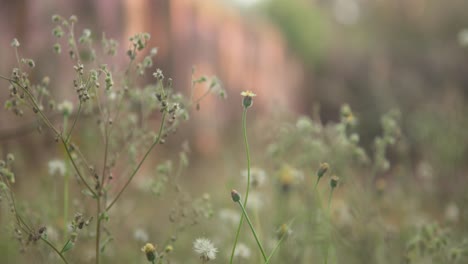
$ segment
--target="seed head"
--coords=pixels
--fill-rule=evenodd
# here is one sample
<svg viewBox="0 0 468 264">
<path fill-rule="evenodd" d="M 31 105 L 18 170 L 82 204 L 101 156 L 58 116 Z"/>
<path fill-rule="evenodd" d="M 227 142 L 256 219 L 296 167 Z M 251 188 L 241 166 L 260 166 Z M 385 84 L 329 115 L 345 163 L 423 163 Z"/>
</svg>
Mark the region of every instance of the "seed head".
<svg viewBox="0 0 468 264">
<path fill-rule="evenodd" d="M 205 238 L 199 238 L 194 241 L 193 246 L 194 251 L 199 255 L 202 260 L 206 262 L 212 260 L 216 259 L 216 253 L 218 252 L 217 248 L 214 247 L 213 243 L 209 240 Z"/>
</svg>

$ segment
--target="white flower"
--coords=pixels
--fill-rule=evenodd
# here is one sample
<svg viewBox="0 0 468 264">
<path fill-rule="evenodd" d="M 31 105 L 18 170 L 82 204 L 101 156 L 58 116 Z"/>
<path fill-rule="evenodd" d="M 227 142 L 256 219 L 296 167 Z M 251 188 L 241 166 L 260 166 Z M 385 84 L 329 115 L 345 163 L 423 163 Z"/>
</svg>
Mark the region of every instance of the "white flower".
<svg viewBox="0 0 468 264">
<path fill-rule="evenodd" d="M 60 111 L 63 115 L 70 116 L 73 111 L 73 105 L 70 101 L 66 100 L 65 100 L 57 106 L 58 111 Z"/>
<path fill-rule="evenodd" d="M 247 206 L 247 208 L 255 210 L 260 210 L 264 205 L 264 195 L 258 192 L 256 192 L 252 191 L 249 196 Z"/>
<path fill-rule="evenodd" d="M 262 169 L 256 167 L 252 167 L 254 168 L 251 168 L 250 183 L 252 186 L 253 187 L 261 187 L 266 181 L 266 172 Z M 241 173 L 241 174 L 247 181 L 248 175 L 247 170 L 243 170 Z"/>
<path fill-rule="evenodd" d="M 238 243 L 235 251 L 234 256 L 246 259 L 250 258 L 251 254 L 251 251 L 249 247 L 243 243 Z"/>
<path fill-rule="evenodd" d="M 109 97 L 108 95 L 109 100 L 113 101 L 117 98 L 117 94 L 114 92 L 109 93 Z"/>
<path fill-rule="evenodd" d="M 216 257 L 216 253 L 218 252 L 217 248 L 214 247 L 213 243 L 209 240 L 205 238 L 197 238 L 193 243 L 193 249 L 198 255 L 199 253 L 200 258 L 204 261 L 214 260 Z"/>
<path fill-rule="evenodd" d="M 146 231 L 141 228 L 136 228 L 133 234 L 134 239 L 141 242 L 147 242 L 149 239 L 149 237 Z"/>
<path fill-rule="evenodd" d="M 224 208 L 220 210 L 219 211 L 218 215 L 220 219 L 224 223 L 229 223 L 235 225 L 240 221 L 240 215 L 237 211 L 230 209 Z"/>
<path fill-rule="evenodd" d="M 64 161 L 62 160 L 55 159 L 48 162 L 49 174 L 52 175 L 56 175 L 64 176 L 66 172 L 66 166 Z"/>
</svg>

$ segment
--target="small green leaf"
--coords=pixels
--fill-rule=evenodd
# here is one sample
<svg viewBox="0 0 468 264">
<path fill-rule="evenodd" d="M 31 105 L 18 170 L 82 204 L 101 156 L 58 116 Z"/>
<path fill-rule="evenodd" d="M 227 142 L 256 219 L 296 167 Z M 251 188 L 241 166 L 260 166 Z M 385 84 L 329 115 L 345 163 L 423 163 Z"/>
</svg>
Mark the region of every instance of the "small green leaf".
<svg viewBox="0 0 468 264">
<path fill-rule="evenodd" d="M 63 247 L 61 251 L 61 253 L 64 253 L 68 251 L 74 247 L 74 243 L 70 240 L 69 239 Z"/>
<path fill-rule="evenodd" d="M 113 237 L 109 237 L 103 242 L 102 243 L 102 244 L 100 248 L 100 252 L 102 253 L 104 252 L 107 245 L 108 244 L 114 240 Z"/>
<path fill-rule="evenodd" d="M 107 212 L 102 212 L 99 217 L 99 220 L 105 220 L 107 223 L 109 220 L 109 216 Z"/>
<path fill-rule="evenodd" d="M 85 194 L 84 195 L 92 197 L 94 199 L 97 197 L 87 189 L 83 189 L 81 192 L 83 193 L 81 194 Z"/>
</svg>

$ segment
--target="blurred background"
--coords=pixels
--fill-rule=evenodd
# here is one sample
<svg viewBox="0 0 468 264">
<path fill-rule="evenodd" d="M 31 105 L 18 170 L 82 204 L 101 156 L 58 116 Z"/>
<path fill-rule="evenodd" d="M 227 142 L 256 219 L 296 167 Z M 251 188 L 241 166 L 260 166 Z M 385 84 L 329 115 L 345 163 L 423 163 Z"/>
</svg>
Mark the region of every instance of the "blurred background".
<svg viewBox="0 0 468 264">
<path fill-rule="evenodd" d="M 254 111 L 262 117 L 285 111 L 309 115 L 316 111 L 324 122 L 338 119 L 339 106 L 347 102 L 359 117 L 362 142 L 369 147 L 373 137 L 378 134 L 379 116 L 391 108 L 399 108 L 403 113 L 404 131 L 414 138 L 411 145 L 415 156 L 432 154 L 451 155 L 449 160 L 463 164 L 467 141 L 462 132 L 467 122 L 464 113 L 467 94 L 467 58 L 468 33 L 463 31 L 468 24 L 464 11 L 468 4 L 462 0 L 448 3 L 432 0 L 371 1 L 367 0 L 297 1 L 265 0 L 193 1 L 186 0 L 164 1 L 64 1 L 42 0 L 38 1 L 3 1 L 0 9 L 1 57 L 0 72 L 7 74 L 15 61 L 14 55 L 8 47 L 14 36 L 20 40 L 24 54 L 35 59 L 43 72 L 36 72 L 37 76 L 47 75 L 70 62 L 65 58 L 53 58 L 50 16 L 57 13 L 65 16 L 76 14 L 80 20 L 77 32 L 89 27 L 100 39 L 100 31 L 119 41 L 120 54 L 126 51 L 129 37 L 137 32 L 149 32 L 152 36 L 150 45 L 158 47 L 156 65 L 175 80 L 176 87 L 182 91 L 190 89 L 192 66 L 196 66 L 198 75 L 218 76 L 229 94 L 227 102 L 217 102 L 213 97 L 205 102 L 200 113 L 195 118 L 202 129 L 195 129 L 197 151 L 212 154 L 220 151 L 222 138 L 226 138 L 232 125 L 237 126 L 239 118 L 239 92 L 250 89 L 258 94 Z M 68 75 L 52 77 L 57 86 L 65 86 Z M 416 123 L 425 123 L 424 132 L 411 126 Z M 10 127 L 9 122 L 2 122 L 2 131 Z M 121 63 L 125 63 L 127 58 L 120 55 Z M 1 112 L 1 120 L 10 118 Z M 425 144 L 429 138 L 433 144 Z M 66 89 L 61 89 L 60 93 L 66 93 Z"/>
<path fill-rule="evenodd" d="M 86 28 L 91 29 L 99 42 L 101 31 L 120 42 L 116 65 L 125 65 L 128 38 L 138 32 L 151 33 L 150 46 L 159 47 L 154 68 L 161 68 L 166 76 L 173 78 L 176 90 L 190 93 L 192 66 L 196 67 L 195 75 L 218 76 L 227 92 L 227 99 L 207 98 L 193 114 L 191 121 L 184 125 L 177 137 L 187 138 L 191 146 L 192 167 L 187 176 L 191 184 L 203 192 L 218 184 L 225 186 L 225 180 L 238 174 L 244 161 L 240 124 L 242 111 L 240 91 L 251 90 L 258 94 L 247 118 L 252 131 L 251 140 L 257 159 L 262 160 L 268 140 L 264 135 L 270 125 L 304 115 L 324 124 L 340 121 L 340 106 L 348 103 L 358 120 L 357 130 L 360 135 L 360 143 L 368 153 L 373 151 L 374 138 L 381 133 L 380 116 L 392 109 L 400 110 L 403 147 L 387 151 L 392 163 L 403 163 L 416 175 L 429 171 L 444 178 L 437 182 L 437 192 L 442 208 L 465 190 L 468 152 L 468 33 L 468 1 L 410 0 L 142 0 L 61 1 L 57 0 L 1 0 L 0 5 L 0 74 L 8 76 L 16 59 L 9 45 L 15 36 L 20 42 L 22 54 L 35 60 L 37 67 L 32 77 L 51 76 L 52 88 L 61 98 L 72 98 L 72 63 L 66 56 L 56 57 L 52 50 L 53 42 L 51 16 L 56 13 L 66 17 L 76 13 L 79 21 L 76 31 L 80 33 Z M 28 166 L 40 166 L 43 148 L 50 139 L 41 141 L 34 136 L 35 129 L 29 125 L 33 117 L 19 119 L 9 112 L 0 111 L 0 146 L 2 155 L 20 147 L 28 157 Z M 1 82 L 0 98 L 2 102 L 8 97 L 7 83 Z M 69 72 L 53 73 L 68 66 Z"/>
</svg>

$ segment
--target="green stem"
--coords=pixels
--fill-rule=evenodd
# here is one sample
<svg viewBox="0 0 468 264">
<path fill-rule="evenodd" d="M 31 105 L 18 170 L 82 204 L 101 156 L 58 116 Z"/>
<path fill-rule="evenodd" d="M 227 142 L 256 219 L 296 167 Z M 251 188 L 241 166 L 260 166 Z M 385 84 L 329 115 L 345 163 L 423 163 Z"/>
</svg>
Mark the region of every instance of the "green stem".
<svg viewBox="0 0 468 264">
<path fill-rule="evenodd" d="M 142 159 L 130 176 L 129 178 L 123 187 L 112 201 L 106 208 L 105 211 L 109 211 L 115 203 L 120 197 L 124 191 L 128 186 L 148 156 L 149 154 L 156 145 L 159 144 L 160 140 L 161 139 L 165 121 L 166 116 L 167 112 L 165 111 L 163 112 L 160 128 L 157 137 L 153 143 L 147 151 Z"/>
<path fill-rule="evenodd" d="M 64 176 L 63 197 L 63 214 L 64 230 L 64 234 L 67 234 L 68 209 L 69 197 L 69 181 L 68 172 L 66 171 Z M 63 128 L 64 134 L 67 129 L 68 120 L 68 116 L 64 114 L 63 126 Z"/>
<path fill-rule="evenodd" d="M 67 225 L 68 219 L 68 213 L 69 195 L 69 176 L 68 171 L 66 171 L 64 177 L 64 210 L 63 214 L 64 228 L 64 234 L 67 234 L 68 229 Z"/>
<path fill-rule="evenodd" d="M 77 115 L 76 115 L 69 132 L 68 133 L 65 142 L 67 142 L 68 143 L 72 134 L 72 132 L 74 129 L 78 119 L 79 119 L 81 113 L 82 107 L 81 101 L 80 101 L 77 113 Z M 64 126 L 64 132 L 66 131 L 65 124 Z"/>
<path fill-rule="evenodd" d="M 69 149 L 68 150 L 68 145 L 65 141 L 65 139 L 61 136 L 60 135 L 60 140 L 61 140 L 68 156 L 76 172 L 81 180 L 85 185 L 89 191 L 90 191 L 93 196 L 93 197 L 97 197 L 97 195 L 84 178 L 79 169 L 73 158 Z"/>
<path fill-rule="evenodd" d="M 263 260 L 266 262 L 268 258 L 267 258 L 264 250 L 259 239 L 254 227 L 253 226 L 249 217 L 244 207 L 240 201 L 238 201 L 238 203 L 240 206 L 247 222 L 249 225 L 253 235 L 260 250 L 263 257 Z"/>
<path fill-rule="evenodd" d="M 324 259 L 324 263 L 327 264 L 328 262 L 328 255 L 330 240 L 328 239 L 325 245 L 324 244 L 325 250 L 324 255 L 325 253 Z M 329 217 L 330 217 L 331 199 L 333 194 L 334 188 L 331 188 L 328 200 L 328 208 L 327 212 Z"/>
<path fill-rule="evenodd" d="M 244 141 L 246 150 L 247 166 L 247 184 L 245 197 L 244 202 L 244 208 L 245 206 L 246 208 L 248 199 L 250 187 L 250 153 L 248 141 L 247 137 L 246 120 L 247 109 L 248 108 L 244 107 L 242 118 L 242 124 Z M 232 264 L 233 263 L 234 255 L 238 240 L 240 233 L 241 228 L 243 224 L 244 219 L 244 215 L 241 215 L 235 238 L 234 243 L 231 254 L 230 260 L 230 264 Z"/>
<path fill-rule="evenodd" d="M 96 233 L 95 250 L 96 260 L 96 264 L 99 264 L 100 260 L 100 239 L 101 231 L 100 233 L 101 225 L 101 204 L 100 197 L 99 193 L 96 200 L 97 202 L 97 216 Z"/>
<path fill-rule="evenodd" d="M 68 264 L 68 262 L 60 251 L 49 241 L 41 236 L 40 238 L 50 247 L 58 254 L 63 261 L 64 263 Z"/>
<path fill-rule="evenodd" d="M 272 252 L 271 253 L 268 257 L 265 263 L 266 264 L 268 264 L 276 252 L 279 248 L 279 247 L 286 236 L 287 235 L 283 235 L 276 245 Z"/>
</svg>

